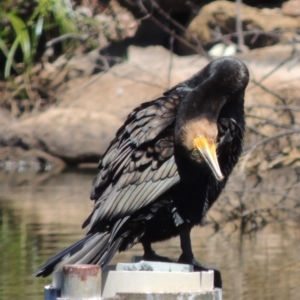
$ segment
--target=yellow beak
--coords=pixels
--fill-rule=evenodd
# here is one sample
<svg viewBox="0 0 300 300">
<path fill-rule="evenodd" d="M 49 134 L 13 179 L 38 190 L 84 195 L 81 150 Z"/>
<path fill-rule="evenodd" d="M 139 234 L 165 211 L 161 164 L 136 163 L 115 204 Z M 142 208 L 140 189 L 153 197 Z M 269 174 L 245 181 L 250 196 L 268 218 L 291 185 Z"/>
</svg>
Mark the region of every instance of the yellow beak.
<svg viewBox="0 0 300 300">
<path fill-rule="evenodd" d="M 194 139 L 194 147 L 199 150 L 200 153 L 202 157 L 208 165 L 212 171 L 214 175 L 218 181 L 223 181 L 224 177 L 220 169 L 216 153 L 216 145 L 214 142 L 210 142 L 204 137 L 198 137 Z"/>
</svg>

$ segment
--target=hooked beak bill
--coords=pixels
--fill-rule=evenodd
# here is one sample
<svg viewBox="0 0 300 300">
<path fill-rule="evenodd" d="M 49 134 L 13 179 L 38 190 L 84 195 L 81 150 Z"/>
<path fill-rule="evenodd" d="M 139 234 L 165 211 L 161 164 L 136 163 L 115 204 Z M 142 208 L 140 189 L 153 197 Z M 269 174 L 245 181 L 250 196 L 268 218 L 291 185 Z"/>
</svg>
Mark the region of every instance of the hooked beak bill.
<svg viewBox="0 0 300 300">
<path fill-rule="evenodd" d="M 202 157 L 208 165 L 212 171 L 217 180 L 220 182 L 224 180 L 224 177 L 220 169 L 216 153 L 216 146 L 215 142 L 210 142 L 204 137 L 198 137 L 194 139 L 194 145 L 196 149 L 198 149 Z"/>
</svg>

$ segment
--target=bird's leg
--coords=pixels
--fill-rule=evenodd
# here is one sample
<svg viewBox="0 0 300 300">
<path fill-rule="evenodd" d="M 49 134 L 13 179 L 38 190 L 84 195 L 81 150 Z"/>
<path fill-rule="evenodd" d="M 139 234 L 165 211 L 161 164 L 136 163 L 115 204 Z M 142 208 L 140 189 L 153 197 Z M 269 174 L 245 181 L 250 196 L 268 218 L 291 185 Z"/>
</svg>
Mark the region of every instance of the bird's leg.
<svg viewBox="0 0 300 300">
<path fill-rule="evenodd" d="M 178 262 L 181 263 L 189 264 L 194 266 L 194 271 L 204 271 L 213 270 L 214 272 L 214 286 L 217 288 L 222 288 L 222 283 L 221 274 L 219 270 L 203 265 L 195 259 L 192 249 L 190 235 L 191 228 L 188 224 L 184 224 L 180 226 L 179 234 L 180 232 L 180 240 L 182 252 L 181 256 L 179 258 Z"/>
<path fill-rule="evenodd" d="M 150 261 L 167 262 L 175 262 L 173 261 L 167 257 L 161 256 L 156 254 L 154 250 L 152 249 L 151 244 L 151 243 L 146 242 L 142 242 L 143 247 L 144 251 L 144 253 L 143 257 L 146 261 Z"/>
</svg>

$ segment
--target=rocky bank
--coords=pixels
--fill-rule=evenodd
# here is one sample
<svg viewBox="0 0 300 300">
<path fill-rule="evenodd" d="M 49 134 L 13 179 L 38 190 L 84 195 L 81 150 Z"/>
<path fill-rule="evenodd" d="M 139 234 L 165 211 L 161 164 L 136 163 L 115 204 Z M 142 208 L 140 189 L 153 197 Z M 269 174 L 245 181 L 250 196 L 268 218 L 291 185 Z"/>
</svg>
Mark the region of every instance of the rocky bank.
<svg viewBox="0 0 300 300">
<path fill-rule="evenodd" d="M 142 47 L 131 45 L 127 42 L 123 46 L 127 59 L 110 67 L 109 59 L 99 50 L 67 60 L 62 57 L 52 64 L 46 63 L 40 72 L 41 76 L 46 73 L 53 83 L 56 102 L 43 112 L 33 111 L 16 117 L 4 109 L 0 109 L 0 169 L 9 161 L 34 161 L 45 166 L 58 166 L 62 168 L 66 165 L 77 165 L 81 163 L 97 162 L 116 132 L 132 109 L 141 103 L 155 98 L 172 86 L 186 79 L 205 66 L 211 58 L 207 55 L 178 55 L 171 52 L 161 45 Z M 251 170 L 264 170 L 282 165 L 297 164 L 300 160 L 299 123 L 300 115 L 298 91 L 299 81 L 299 59 L 298 32 L 300 26 L 299 15 L 285 3 L 279 13 L 278 9 L 271 11 L 243 6 L 242 22 L 247 30 L 257 30 L 270 32 L 262 35 L 255 33 L 260 38 L 256 40 L 254 33 L 245 41 L 249 51 L 233 54 L 244 61 L 250 69 L 251 81 L 246 92 L 246 107 L 248 130 L 246 138 L 245 155 L 239 167 Z M 220 42 L 228 44 L 214 34 L 219 27 L 219 32 L 230 34 L 236 30 L 232 24 L 235 16 L 235 4 L 227 1 L 216 1 L 203 7 L 188 26 L 191 35 L 185 36 L 188 43 L 196 45 L 194 40 L 215 44 Z M 296 4 L 300 5 L 300 1 L 289 1 L 289 5 Z M 274 30 L 284 31 L 284 33 L 275 35 Z M 183 53 L 186 45 L 177 47 Z M 100 64 L 101 68 L 95 73 L 95 67 Z"/>
</svg>

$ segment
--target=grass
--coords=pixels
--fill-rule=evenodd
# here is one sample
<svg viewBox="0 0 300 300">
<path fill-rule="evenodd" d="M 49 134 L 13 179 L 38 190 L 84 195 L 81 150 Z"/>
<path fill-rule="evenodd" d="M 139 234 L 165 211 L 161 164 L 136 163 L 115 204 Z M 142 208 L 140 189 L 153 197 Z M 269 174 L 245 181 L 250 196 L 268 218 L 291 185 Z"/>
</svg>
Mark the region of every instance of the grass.
<svg viewBox="0 0 300 300">
<path fill-rule="evenodd" d="M 0 12 L 0 50 L 5 58 L 4 66 L 1 65 L 4 79 L 9 79 L 13 72 L 18 74 L 27 70 L 31 67 L 36 58 L 41 35 L 46 41 L 52 39 L 58 36 L 70 33 L 77 33 L 77 26 L 76 15 L 73 9 L 71 2 L 68 0 L 63 1 L 59 0 L 51 0 L 31 1 L 34 5 L 24 10 L 17 1 L 10 1 L 6 0 Z M 64 52 L 75 47 L 74 41 L 65 39 L 62 43 Z M 24 5 L 29 1 L 23 1 Z"/>
</svg>

